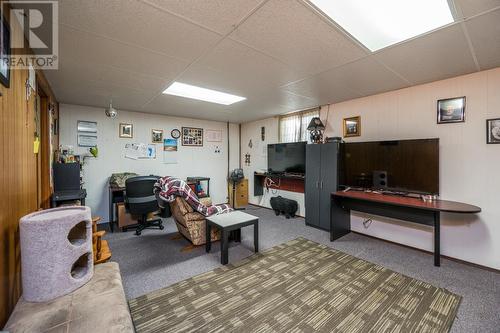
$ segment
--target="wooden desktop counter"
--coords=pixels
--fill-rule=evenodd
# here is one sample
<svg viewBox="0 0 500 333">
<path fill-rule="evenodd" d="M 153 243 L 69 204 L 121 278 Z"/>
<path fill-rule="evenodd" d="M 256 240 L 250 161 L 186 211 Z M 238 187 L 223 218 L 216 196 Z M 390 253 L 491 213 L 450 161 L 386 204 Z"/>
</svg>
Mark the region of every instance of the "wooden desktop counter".
<svg viewBox="0 0 500 333">
<path fill-rule="evenodd" d="M 425 201 L 417 198 L 358 191 L 338 191 L 331 194 L 331 200 L 330 240 L 333 241 L 341 237 L 350 232 L 350 211 L 353 210 L 397 219 L 426 225 L 434 227 L 434 266 L 440 266 L 440 212 L 467 214 L 472 214 L 481 212 L 481 208 L 468 204 L 458 202 L 442 200 Z"/>
</svg>

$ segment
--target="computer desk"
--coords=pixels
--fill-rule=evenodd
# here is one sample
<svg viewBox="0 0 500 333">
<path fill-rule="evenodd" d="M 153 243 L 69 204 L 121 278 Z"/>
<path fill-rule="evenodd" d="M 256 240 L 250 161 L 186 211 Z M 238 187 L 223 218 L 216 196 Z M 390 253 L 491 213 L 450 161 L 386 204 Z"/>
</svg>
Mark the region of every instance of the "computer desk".
<svg viewBox="0 0 500 333">
<path fill-rule="evenodd" d="M 351 231 L 350 211 L 352 210 L 376 215 L 383 216 L 430 226 L 434 227 L 434 266 L 440 266 L 440 216 L 442 212 L 465 214 L 473 214 L 481 212 L 481 208 L 470 204 L 444 200 L 439 200 L 425 201 L 419 198 L 391 195 L 359 191 L 338 191 L 331 194 L 330 241 L 333 241 L 345 235 Z"/>
</svg>

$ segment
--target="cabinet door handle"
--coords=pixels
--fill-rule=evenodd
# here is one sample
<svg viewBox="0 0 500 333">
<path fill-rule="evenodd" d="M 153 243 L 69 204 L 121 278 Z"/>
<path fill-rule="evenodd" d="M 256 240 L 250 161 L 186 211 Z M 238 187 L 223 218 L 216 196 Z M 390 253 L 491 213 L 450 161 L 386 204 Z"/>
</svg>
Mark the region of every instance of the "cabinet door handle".
<svg viewBox="0 0 500 333">
<path fill-rule="evenodd" d="M 321 190 L 323 187 L 323 181 L 321 181 L 320 186 Z"/>
</svg>

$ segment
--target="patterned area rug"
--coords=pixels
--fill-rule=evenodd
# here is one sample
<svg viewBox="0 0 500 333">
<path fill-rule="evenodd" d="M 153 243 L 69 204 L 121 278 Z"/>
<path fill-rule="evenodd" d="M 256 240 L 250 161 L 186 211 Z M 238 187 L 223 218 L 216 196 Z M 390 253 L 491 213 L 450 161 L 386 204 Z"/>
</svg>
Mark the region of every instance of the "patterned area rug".
<svg viewBox="0 0 500 333">
<path fill-rule="evenodd" d="M 132 316 L 137 332 L 310 332 L 314 331 L 331 332 L 449 332 L 462 297 L 445 290 L 395 272 L 303 238 L 299 238 L 250 257 L 237 264 L 225 266 L 129 301 Z"/>
</svg>

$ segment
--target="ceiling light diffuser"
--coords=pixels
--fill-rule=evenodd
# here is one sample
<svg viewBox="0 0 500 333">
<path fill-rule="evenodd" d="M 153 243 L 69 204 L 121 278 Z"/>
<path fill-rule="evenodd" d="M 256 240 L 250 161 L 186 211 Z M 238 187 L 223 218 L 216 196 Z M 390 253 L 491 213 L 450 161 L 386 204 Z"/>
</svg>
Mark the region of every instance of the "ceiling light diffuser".
<svg viewBox="0 0 500 333">
<path fill-rule="evenodd" d="M 179 82 L 175 82 L 162 92 L 166 94 L 205 101 L 218 104 L 229 105 L 247 99 L 244 97 L 238 96 L 218 91 L 200 87 Z"/>
<path fill-rule="evenodd" d="M 453 16 L 447 0 L 347 0 L 309 0 L 312 4 L 332 19 L 351 35 L 373 52 L 399 42 L 409 39 L 453 22 Z"/>
</svg>

